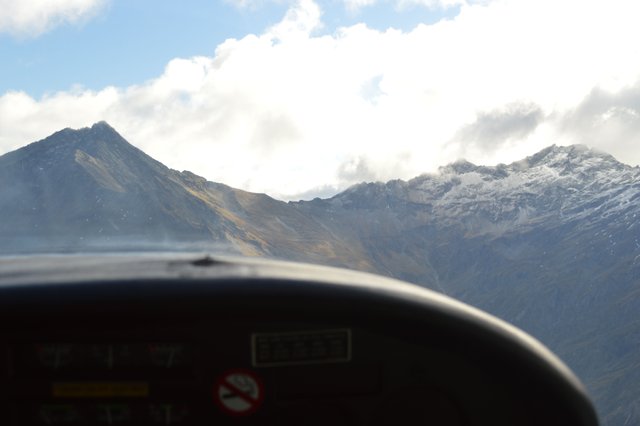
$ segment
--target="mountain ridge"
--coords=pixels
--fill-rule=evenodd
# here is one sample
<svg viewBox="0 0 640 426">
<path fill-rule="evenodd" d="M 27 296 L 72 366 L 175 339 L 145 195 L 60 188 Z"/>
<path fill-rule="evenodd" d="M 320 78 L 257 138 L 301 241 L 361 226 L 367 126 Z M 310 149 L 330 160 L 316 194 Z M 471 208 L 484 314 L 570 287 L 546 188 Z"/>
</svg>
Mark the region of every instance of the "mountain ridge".
<svg viewBox="0 0 640 426">
<path fill-rule="evenodd" d="M 251 256 L 272 257 L 358 269 L 399 278 L 439 291 L 485 310 L 530 332 L 562 357 L 586 383 L 595 398 L 604 426 L 640 421 L 640 360 L 634 349 L 640 339 L 640 323 L 636 319 L 640 306 L 640 168 L 623 164 L 610 155 L 581 146 L 552 146 L 517 162 L 482 167 L 463 160 L 441 167 L 437 173 L 423 174 L 412 179 L 356 184 L 330 198 L 289 202 L 211 182 L 191 172 L 170 169 L 127 142 L 119 133 L 104 121 L 80 130 L 66 129 L 0 157 L 0 253 L 60 250 L 131 249 L 193 249 Z"/>
</svg>

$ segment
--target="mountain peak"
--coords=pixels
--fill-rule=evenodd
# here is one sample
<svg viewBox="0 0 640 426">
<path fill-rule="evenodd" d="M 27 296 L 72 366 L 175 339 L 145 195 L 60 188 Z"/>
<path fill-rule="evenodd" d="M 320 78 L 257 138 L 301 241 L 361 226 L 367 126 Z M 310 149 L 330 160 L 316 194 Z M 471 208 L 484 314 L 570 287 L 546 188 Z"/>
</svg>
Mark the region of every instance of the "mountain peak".
<svg viewBox="0 0 640 426">
<path fill-rule="evenodd" d="M 101 121 L 94 123 L 91 127 L 87 127 L 75 130 L 72 130 L 72 132 L 76 132 L 85 136 L 90 136 L 89 140 L 90 139 L 99 139 L 105 141 L 125 141 L 125 139 L 110 125 L 105 121 Z"/>
<path fill-rule="evenodd" d="M 439 168 L 439 172 L 442 174 L 449 173 L 459 174 L 463 174 L 475 171 L 478 169 L 478 166 L 470 162 L 465 159 L 460 159 L 456 161 L 445 166 Z"/>
<path fill-rule="evenodd" d="M 85 129 L 94 134 L 113 135 L 121 138 L 120 134 L 109 124 L 105 121 L 100 121 L 95 123 L 89 128 L 79 129 L 79 131 L 85 130 Z"/>
<path fill-rule="evenodd" d="M 47 137 L 26 147 L 32 150 L 54 149 L 58 150 L 71 149 L 89 149 L 90 146 L 122 144 L 130 145 L 114 128 L 104 121 L 95 123 L 90 127 L 85 127 L 76 129 L 68 128 L 58 131 Z"/>
<path fill-rule="evenodd" d="M 76 173 L 80 176 L 90 177 L 104 187 L 115 188 L 121 192 L 127 187 L 145 187 L 154 175 L 165 175 L 169 169 L 126 141 L 118 132 L 105 121 L 100 121 L 91 126 L 78 129 L 67 128 L 57 132 L 46 138 L 0 157 L 0 164 L 7 170 L 14 165 L 19 165 L 20 169 L 38 170 L 42 178 L 54 181 L 59 178 L 52 176 L 65 176 Z"/>
<path fill-rule="evenodd" d="M 596 167 L 618 168 L 623 165 L 617 161 L 614 157 L 608 154 L 581 144 L 562 146 L 558 146 L 554 144 L 533 155 L 526 158 L 511 165 L 517 170 L 543 166 L 559 170 L 562 172 L 569 172 L 577 168 Z"/>
<path fill-rule="evenodd" d="M 116 130 L 105 121 L 103 120 L 100 121 L 95 123 L 91 126 L 91 129 L 96 130 L 111 130 L 115 131 Z"/>
</svg>

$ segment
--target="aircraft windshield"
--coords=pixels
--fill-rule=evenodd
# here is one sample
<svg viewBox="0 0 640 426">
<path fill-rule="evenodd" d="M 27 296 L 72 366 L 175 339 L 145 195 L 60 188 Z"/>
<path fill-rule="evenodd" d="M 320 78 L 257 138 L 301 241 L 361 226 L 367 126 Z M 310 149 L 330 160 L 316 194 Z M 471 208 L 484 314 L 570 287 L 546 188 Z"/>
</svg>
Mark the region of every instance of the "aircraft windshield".
<svg viewBox="0 0 640 426">
<path fill-rule="evenodd" d="M 526 330 L 555 351 L 584 382 L 595 399 L 603 425 L 640 424 L 639 322 L 640 286 L 640 61 L 638 51 L 640 5 L 630 1 L 470 0 L 228 0 L 224 1 L 4 0 L 0 14 L 0 255 L 142 251 L 196 251 L 219 255 L 261 257 L 329 265 L 376 273 L 416 283 L 479 307 Z"/>
</svg>

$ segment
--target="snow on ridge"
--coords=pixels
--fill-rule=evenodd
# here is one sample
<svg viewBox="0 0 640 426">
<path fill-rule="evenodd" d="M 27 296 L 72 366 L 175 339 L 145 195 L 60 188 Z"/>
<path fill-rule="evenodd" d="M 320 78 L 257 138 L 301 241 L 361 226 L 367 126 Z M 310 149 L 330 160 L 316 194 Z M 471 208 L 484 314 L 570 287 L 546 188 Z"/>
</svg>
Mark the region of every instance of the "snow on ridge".
<svg viewBox="0 0 640 426">
<path fill-rule="evenodd" d="M 439 169 L 439 173 L 423 175 L 404 183 L 409 202 L 431 206 L 433 213 L 439 221 L 454 221 L 472 223 L 485 222 L 486 232 L 494 233 L 555 217 L 560 223 L 582 219 L 603 219 L 610 215 L 625 212 L 630 209 L 640 210 L 640 169 L 622 164 L 609 155 L 581 145 L 564 147 L 552 146 L 526 159 L 507 165 L 501 164 L 493 167 L 477 166 L 465 161 L 460 161 Z"/>
<path fill-rule="evenodd" d="M 463 223 L 473 227 L 475 232 L 481 232 L 484 228 L 488 233 L 505 232 L 509 229 L 545 222 L 558 224 L 578 220 L 599 220 L 614 214 L 628 215 L 631 210 L 640 212 L 640 168 L 622 164 L 609 155 L 581 145 L 559 146 L 553 145 L 534 155 L 508 165 L 478 166 L 463 160 L 441 167 L 437 173 L 424 174 L 408 181 L 397 180 L 386 183 L 364 183 L 350 188 L 332 199 L 332 205 L 358 208 L 365 203 L 370 206 L 381 205 L 382 201 L 389 198 L 407 202 L 415 209 L 429 211 L 434 221 L 445 223 Z"/>
</svg>

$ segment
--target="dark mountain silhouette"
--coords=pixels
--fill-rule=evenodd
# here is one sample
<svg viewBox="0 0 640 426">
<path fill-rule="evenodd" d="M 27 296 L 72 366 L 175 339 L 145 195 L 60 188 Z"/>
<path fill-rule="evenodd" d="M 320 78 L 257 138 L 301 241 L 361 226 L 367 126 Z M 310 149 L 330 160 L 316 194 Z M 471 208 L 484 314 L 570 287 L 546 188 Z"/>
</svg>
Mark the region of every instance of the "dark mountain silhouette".
<svg viewBox="0 0 640 426">
<path fill-rule="evenodd" d="M 463 160 L 408 181 L 359 184 L 329 199 L 285 203 L 266 196 L 234 189 L 192 174 L 169 169 L 129 144 L 105 122 L 79 130 L 65 129 L 45 139 L 0 157 L 0 253 L 47 251 L 169 249 L 193 248 L 253 256 L 265 256 L 354 268 L 400 278 L 440 291 L 486 310 L 527 330 L 559 354 L 581 377 L 595 397 L 604 425 L 640 424 L 640 269 L 640 169 L 622 164 L 609 155 L 580 146 L 552 146 L 524 160 L 507 165 L 484 168 Z"/>
</svg>

